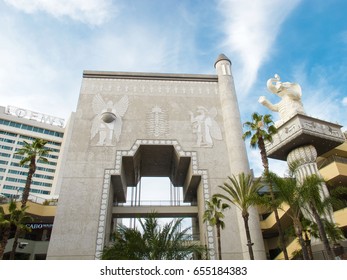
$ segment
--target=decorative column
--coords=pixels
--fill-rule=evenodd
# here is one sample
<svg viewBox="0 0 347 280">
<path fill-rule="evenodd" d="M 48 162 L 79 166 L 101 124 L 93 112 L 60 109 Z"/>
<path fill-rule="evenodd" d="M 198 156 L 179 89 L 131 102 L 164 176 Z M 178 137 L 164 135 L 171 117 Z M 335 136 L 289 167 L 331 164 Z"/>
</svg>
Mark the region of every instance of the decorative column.
<svg viewBox="0 0 347 280">
<path fill-rule="evenodd" d="M 296 176 L 298 183 L 302 183 L 307 176 L 316 175 L 321 178 L 316 161 L 317 159 L 317 151 L 313 145 L 305 145 L 307 146 L 302 146 L 293 150 L 288 154 L 287 161 L 288 166 L 293 166 L 291 165 L 296 164 L 295 176 Z M 321 183 L 321 197 L 323 198 L 329 196 L 329 193 L 325 183 Z M 326 213 L 326 218 L 333 222 L 332 210 Z M 308 219 L 313 220 L 313 218 L 308 213 L 304 211 L 304 214 Z"/>
<path fill-rule="evenodd" d="M 267 87 L 270 92 L 282 98 L 277 104 L 273 104 L 263 96 L 259 97 L 259 102 L 272 111 L 279 112 L 280 120 L 276 122 L 277 132 L 273 137 L 273 141 L 266 143 L 266 149 L 269 158 L 282 160 L 286 160 L 289 166 L 295 162 L 298 166 L 295 175 L 299 182 L 303 182 L 305 177 L 315 174 L 321 177 L 316 163 L 317 157 L 331 150 L 344 142 L 345 138 L 341 130 L 341 125 L 310 117 L 306 115 L 301 99 L 302 94 L 300 85 L 296 83 L 286 82 L 281 82 L 280 77 L 276 74 L 274 78 L 270 78 L 267 82 Z M 324 197 L 330 196 L 326 186 L 323 182 L 321 185 L 321 196 Z M 333 222 L 332 211 L 328 211 L 326 218 Z M 313 220 L 307 212 L 303 214 L 308 218 Z M 320 243 L 317 239 L 315 242 Z"/>
</svg>

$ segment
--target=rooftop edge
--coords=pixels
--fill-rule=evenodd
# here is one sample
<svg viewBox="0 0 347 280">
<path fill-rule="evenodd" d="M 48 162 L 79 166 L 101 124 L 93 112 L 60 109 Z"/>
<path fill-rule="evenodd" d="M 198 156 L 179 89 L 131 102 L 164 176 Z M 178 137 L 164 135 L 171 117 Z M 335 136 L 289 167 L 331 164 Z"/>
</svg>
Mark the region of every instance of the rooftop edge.
<svg viewBox="0 0 347 280">
<path fill-rule="evenodd" d="M 133 72 L 123 72 L 103 71 L 99 71 L 83 70 L 83 78 L 88 78 L 111 79 L 133 79 L 156 80 L 167 80 L 190 81 L 195 81 L 214 82 L 218 82 L 218 75 L 200 74 L 179 74 L 159 73 L 155 73 Z"/>
</svg>

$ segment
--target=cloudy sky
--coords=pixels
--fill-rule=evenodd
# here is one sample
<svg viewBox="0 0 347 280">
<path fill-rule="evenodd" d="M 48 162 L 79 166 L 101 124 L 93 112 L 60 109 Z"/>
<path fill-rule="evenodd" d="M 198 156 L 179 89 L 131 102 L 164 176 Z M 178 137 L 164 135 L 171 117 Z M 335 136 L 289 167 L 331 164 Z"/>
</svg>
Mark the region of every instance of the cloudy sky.
<svg viewBox="0 0 347 280">
<path fill-rule="evenodd" d="M 67 119 L 71 111 L 76 109 L 83 70 L 124 71 L 215 74 L 214 61 L 221 52 L 227 55 L 233 63 L 233 72 L 243 120 L 247 121 L 253 111 L 268 112 L 256 101 L 260 95 L 265 95 L 272 101 L 277 102 L 266 90 L 266 80 L 278 72 L 283 81 L 299 82 L 303 91 L 303 101 L 308 114 L 342 124 L 347 131 L 347 24 L 346 16 L 347 1 L 341 0 L 164 0 L 0 0 L 0 106 L 12 105 Z M 261 165 L 258 151 L 249 151 L 251 166 L 256 169 Z"/>
</svg>

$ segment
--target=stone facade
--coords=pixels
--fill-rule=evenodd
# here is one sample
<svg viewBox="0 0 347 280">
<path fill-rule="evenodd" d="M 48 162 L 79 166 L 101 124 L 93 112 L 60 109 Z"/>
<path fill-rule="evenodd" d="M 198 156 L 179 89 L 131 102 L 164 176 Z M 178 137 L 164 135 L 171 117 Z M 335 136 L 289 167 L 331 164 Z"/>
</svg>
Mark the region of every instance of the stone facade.
<svg viewBox="0 0 347 280">
<path fill-rule="evenodd" d="M 205 203 L 217 190 L 217 186 L 223 184 L 228 175 L 250 172 L 244 143 L 242 139 L 242 127 L 229 59 L 221 54 L 215 65 L 218 75 L 195 75 L 139 73 L 101 72 L 85 71 L 76 113 L 73 114 L 68 127 L 66 138 L 70 140 L 65 144 L 59 181 L 61 192 L 47 259 L 97 259 L 104 245 L 108 243 L 112 225 L 112 218 L 116 214 L 113 205 L 125 201 L 128 186 L 135 186 L 141 176 L 168 176 L 175 187 L 182 187 L 185 201 L 198 206 L 197 218 L 201 243 L 206 244 L 211 251 L 211 259 L 216 257 L 215 250 L 216 246 L 215 229 L 203 223 L 202 218 L 205 208 Z M 236 207 L 226 212 L 226 228 L 222 231 L 223 249 L 223 259 L 248 259 L 248 253 L 242 217 Z M 256 259 L 265 259 L 265 252 L 257 213 L 253 210 L 250 221 Z"/>
</svg>

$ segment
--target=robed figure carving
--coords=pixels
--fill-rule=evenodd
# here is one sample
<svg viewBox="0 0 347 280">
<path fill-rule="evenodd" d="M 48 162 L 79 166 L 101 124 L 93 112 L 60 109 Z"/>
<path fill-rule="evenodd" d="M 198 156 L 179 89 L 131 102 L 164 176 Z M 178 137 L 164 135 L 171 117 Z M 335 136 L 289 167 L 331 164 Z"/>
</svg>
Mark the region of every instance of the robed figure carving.
<svg viewBox="0 0 347 280">
<path fill-rule="evenodd" d="M 217 115 L 217 110 L 214 106 L 209 110 L 202 106 L 197 106 L 197 113 L 196 117 L 192 112 L 189 112 L 193 129 L 193 131 L 196 135 L 196 143 L 197 147 L 213 147 L 213 139 L 222 140 L 222 135 L 221 130 L 218 124 L 215 120 L 215 118 Z"/>
</svg>

